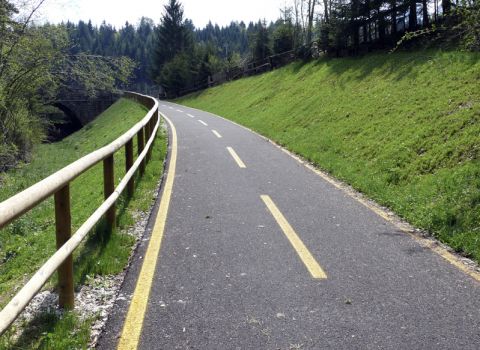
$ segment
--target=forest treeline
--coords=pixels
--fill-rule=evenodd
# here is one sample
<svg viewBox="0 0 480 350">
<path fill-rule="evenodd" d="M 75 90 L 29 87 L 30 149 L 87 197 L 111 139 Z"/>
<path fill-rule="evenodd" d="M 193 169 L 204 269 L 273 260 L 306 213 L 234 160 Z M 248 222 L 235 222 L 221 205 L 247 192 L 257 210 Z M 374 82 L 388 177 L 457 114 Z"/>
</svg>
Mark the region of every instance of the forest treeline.
<svg viewBox="0 0 480 350">
<path fill-rule="evenodd" d="M 182 92 L 198 86 L 205 86 L 208 76 L 253 62 L 263 60 L 269 56 L 293 50 L 298 58 L 306 59 L 324 54 L 336 56 L 355 55 L 378 49 L 389 49 L 414 43 L 449 46 L 457 49 L 480 50 L 480 6 L 477 0 L 355 0 L 292 0 L 279 10 L 279 19 L 270 23 L 260 20 L 255 23 L 234 22 L 223 27 L 209 23 L 205 28 L 195 28 L 193 22 L 184 17 L 182 3 L 178 0 L 168 0 L 158 26 L 151 19 L 143 18 L 137 27 L 128 23 L 117 31 L 106 23 L 97 28 L 88 23 L 81 22 L 76 25 L 66 24 L 77 33 L 80 50 L 103 54 L 111 54 L 128 56 L 139 63 L 134 80 L 138 89 L 140 84 L 154 84 L 162 87 L 168 96 L 177 96 Z"/>
<path fill-rule="evenodd" d="M 203 28 L 195 28 L 193 22 L 184 17 L 182 3 L 178 0 L 168 0 L 159 24 L 155 25 L 152 19 L 142 18 L 137 26 L 127 23 L 118 30 L 105 23 L 97 27 L 81 20 L 78 24 L 66 23 L 77 52 L 89 52 L 101 55 L 126 56 L 138 63 L 133 81 L 133 87 L 139 91 L 153 84 L 161 86 L 169 96 L 178 96 L 181 92 L 197 86 L 205 86 L 208 76 L 256 61 L 261 61 L 271 55 L 293 50 L 298 58 L 316 57 L 323 53 L 336 56 L 353 55 L 377 49 L 393 48 L 414 38 L 420 38 L 429 43 L 437 39 L 443 46 L 450 41 L 450 45 L 473 50 L 480 50 L 480 18 L 479 5 L 476 0 L 403 0 L 291 0 L 290 4 L 279 10 L 278 21 L 268 23 L 260 20 L 256 23 L 232 22 L 229 26 L 220 27 L 211 23 Z"/>
<path fill-rule="evenodd" d="M 189 91 L 192 87 L 204 86 L 209 75 L 235 67 L 245 66 L 252 62 L 261 62 L 268 56 L 293 50 L 297 58 L 307 59 L 325 54 L 335 56 L 356 55 L 378 49 L 389 49 L 410 45 L 440 45 L 457 49 L 480 50 L 480 3 L 476 0 L 373 0 L 293 0 L 279 11 L 279 20 L 269 23 L 262 21 L 247 24 L 235 23 L 223 28 L 209 24 L 206 28 L 194 30 L 192 23 L 183 17 L 183 9 L 179 0 L 169 0 L 160 23 L 156 30 L 156 41 L 150 74 L 153 80 L 165 89 L 167 96 L 177 96 L 183 91 Z"/>
<path fill-rule="evenodd" d="M 10 0 L 0 0 L 0 172 L 14 165 L 19 161 L 27 159 L 34 144 L 42 141 L 52 121 L 53 102 L 63 91 L 79 91 L 88 96 L 125 88 L 156 94 L 159 88 L 172 98 L 186 90 L 205 85 L 209 76 L 260 61 L 271 55 L 291 51 L 299 58 L 306 59 L 324 54 L 336 56 L 353 55 L 377 49 L 389 49 L 415 41 L 447 43 L 458 49 L 480 50 L 480 5 L 478 0 L 320 0 L 292 0 L 279 10 L 279 19 L 273 22 L 235 22 L 223 27 L 210 23 L 203 28 L 195 28 L 194 23 L 184 17 L 183 6 L 179 0 L 166 0 L 163 13 L 156 14 L 154 19 L 144 17 L 137 24 L 127 23 L 118 29 L 105 22 L 97 26 L 88 21 L 36 25 L 33 20 L 38 9 L 46 0 L 26 0 L 21 3 L 26 9 L 17 9 Z"/>
</svg>

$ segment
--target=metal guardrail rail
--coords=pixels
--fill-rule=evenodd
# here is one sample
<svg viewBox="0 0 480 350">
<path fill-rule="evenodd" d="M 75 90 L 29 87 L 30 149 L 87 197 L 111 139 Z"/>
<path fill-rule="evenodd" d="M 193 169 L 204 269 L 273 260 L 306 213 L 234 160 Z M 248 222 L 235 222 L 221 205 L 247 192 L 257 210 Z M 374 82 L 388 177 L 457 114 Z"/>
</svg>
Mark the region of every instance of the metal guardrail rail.
<svg viewBox="0 0 480 350">
<path fill-rule="evenodd" d="M 124 134 L 111 143 L 81 158 L 25 190 L 6 200 L 0 204 L 0 229 L 38 205 L 53 194 L 55 203 L 56 240 L 57 250 L 33 276 L 5 307 L 0 313 L 0 335 L 4 333 L 53 274 L 58 270 L 59 290 L 59 306 L 70 310 L 74 305 L 73 263 L 72 254 L 91 230 L 105 214 L 108 229 L 114 229 L 116 220 L 115 203 L 126 187 L 129 196 L 133 195 L 134 189 L 134 181 L 133 177 L 139 168 L 142 175 L 145 170 L 146 162 L 150 159 L 152 147 L 160 124 L 160 115 L 158 109 L 158 102 L 152 97 L 131 92 L 124 92 L 125 96 L 135 100 L 149 108 L 147 115 Z M 77 177 L 103 160 L 104 186 L 104 194 L 105 200 L 102 204 L 81 226 L 75 233 L 71 236 L 70 184 Z M 125 146 L 126 153 L 126 174 L 115 189 L 114 183 L 114 153 Z M 137 135 L 138 151 L 138 157 L 134 163 L 133 140 Z"/>
</svg>

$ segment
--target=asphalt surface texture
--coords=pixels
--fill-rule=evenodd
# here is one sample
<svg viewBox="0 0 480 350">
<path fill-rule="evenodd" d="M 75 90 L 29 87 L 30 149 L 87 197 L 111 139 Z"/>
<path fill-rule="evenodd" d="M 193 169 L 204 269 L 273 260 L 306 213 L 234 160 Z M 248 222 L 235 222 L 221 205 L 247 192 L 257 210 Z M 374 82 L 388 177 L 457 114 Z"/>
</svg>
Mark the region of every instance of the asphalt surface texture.
<svg viewBox="0 0 480 350">
<path fill-rule="evenodd" d="M 175 125 L 178 135 L 178 159 L 169 213 L 138 348 L 143 349 L 480 349 L 480 294 L 479 283 L 345 193 L 332 185 L 261 137 L 228 121 L 205 112 L 161 101 L 160 109 Z M 122 292 L 99 344 L 99 349 L 115 349 L 151 230 L 149 226 L 126 278 Z M 263 200 L 262 195 L 268 195 L 325 273 L 327 278 L 314 278 Z M 241 168 L 227 148 L 231 147 L 246 167 Z"/>
</svg>

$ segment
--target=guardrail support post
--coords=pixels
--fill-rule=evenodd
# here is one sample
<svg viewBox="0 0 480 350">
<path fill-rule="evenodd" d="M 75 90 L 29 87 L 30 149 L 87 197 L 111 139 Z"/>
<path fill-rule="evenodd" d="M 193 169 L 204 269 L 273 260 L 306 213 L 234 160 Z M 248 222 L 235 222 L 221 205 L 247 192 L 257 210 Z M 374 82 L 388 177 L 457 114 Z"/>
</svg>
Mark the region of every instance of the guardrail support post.
<svg viewBox="0 0 480 350">
<path fill-rule="evenodd" d="M 155 129 L 155 124 L 154 122 L 156 118 L 156 117 L 155 113 L 150 120 L 148 124 L 149 124 L 149 135 L 148 140 L 153 135 L 154 127 Z M 147 162 L 149 162 L 151 158 L 153 146 L 153 143 L 152 143 L 147 153 Z"/>
<path fill-rule="evenodd" d="M 104 159 L 103 163 L 104 183 L 104 198 L 106 199 L 113 193 L 115 189 L 114 178 L 114 158 L 113 154 L 108 157 Z M 113 231 L 116 225 L 116 213 L 115 204 L 113 204 L 111 208 L 106 212 L 107 229 L 111 232 Z"/>
<path fill-rule="evenodd" d="M 68 184 L 54 194 L 55 204 L 56 234 L 56 245 L 58 249 L 64 245 L 71 237 L 71 220 L 70 197 L 70 188 Z M 71 254 L 70 256 L 62 263 L 58 269 L 59 307 L 67 309 L 73 309 L 74 305 L 74 294 L 73 271 L 73 259 Z"/>
<path fill-rule="evenodd" d="M 145 143 L 144 134 L 144 128 L 141 128 L 137 135 L 138 147 L 138 155 L 139 155 L 143 152 Z M 145 171 L 145 160 L 144 158 L 140 164 L 140 174 L 143 175 Z"/>
<path fill-rule="evenodd" d="M 126 172 L 128 172 L 133 165 L 134 161 L 133 160 L 133 142 L 134 141 L 130 140 L 125 144 L 126 164 Z M 132 177 L 128 183 L 127 186 L 127 193 L 128 197 L 132 197 L 134 193 L 134 177 Z"/>
<path fill-rule="evenodd" d="M 146 123 L 145 128 L 145 143 L 147 143 L 151 135 L 152 131 L 151 123 L 151 119 Z"/>
<path fill-rule="evenodd" d="M 155 130 L 155 126 L 160 118 L 160 113 L 161 112 L 157 111 L 150 120 L 150 136 L 153 135 L 153 131 Z M 152 144 L 152 145 L 148 151 L 147 155 L 147 159 L 150 160 L 151 157 L 152 159 L 152 155 L 153 143 Z M 152 141 L 155 142 L 155 138 Z"/>
</svg>

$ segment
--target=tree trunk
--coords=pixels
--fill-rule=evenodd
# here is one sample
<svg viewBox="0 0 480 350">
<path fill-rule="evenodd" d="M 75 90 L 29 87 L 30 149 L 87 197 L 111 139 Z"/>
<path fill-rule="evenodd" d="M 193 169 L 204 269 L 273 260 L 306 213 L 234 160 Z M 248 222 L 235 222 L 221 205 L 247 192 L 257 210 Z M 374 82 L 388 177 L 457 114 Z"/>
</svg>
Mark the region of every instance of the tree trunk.
<svg viewBox="0 0 480 350">
<path fill-rule="evenodd" d="M 358 13 L 358 0 L 352 0 L 351 20 L 353 43 L 355 53 L 357 53 L 359 45 L 359 27 L 357 19 Z"/>
<path fill-rule="evenodd" d="M 423 22 L 423 26 L 424 28 L 429 26 L 428 8 L 427 4 L 427 0 L 422 0 L 422 4 Z"/>
<path fill-rule="evenodd" d="M 328 23 L 329 21 L 329 8 L 328 4 L 329 4 L 328 0 L 323 0 L 324 6 L 324 14 L 325 22 Z"/>
<path fill-rule="evenodd" d="M 392 20 L 391 27 L 391 35 L 394 40 L 395 41 L 396 41 L 397 35 L 397 4 L 396 0 L 392 0 L 391 3 L 392 10 L 391 11 L 391 16 Z"/>
<path fill-rule="evenodd" d="M 409 31 L 415 31 L 417 26 L 417 13 L 416 4 L 417 4 L 416 0 L 410 0 L 409 15 Z"/>
<path fill-rule="evenodd" d="M 368 17 L 366 21 L 365 26 L 366 31 L 364 33 L 365 42 L 370 42 L 372 41 L 371 34 L 371 16 L 370 3 L 371 2 L 367 1 L 365 3 L 365 10 L 364 10 Z"/>
<path fill-rule="evenodd" d="M 300 25 L 299 14 L 298 4 L 298 0 L 295 0 L 294 3 L 295 18 L 294 37 L 294 48 L 296 49 L 299 45 L 300 40 L 299 39 L 300 35 L 300 31 L 299 29 Z"/>
<path fill-rule="evenodd" d="M 379 6 L 377 10 L 378 18 L 378 38 L 381 46 L 383 46 L 385 42 L 385 20 L 380 8 Z"/>
<path fill-rule="evenodd" d="M 443 15 L 449 15 L 451 11 L 451 1 L 449 0 L 442 0 L 442 5 Z"/>
<path fill-rule="evenodd" d="M 308 45 L 310 45 L 312 40 L 313 21 L 315 8 L 316 0 L 308 0 L 308 14 L 307 12 L 308 18 L 307 28 L 306 43 Z"/>
</svg>

